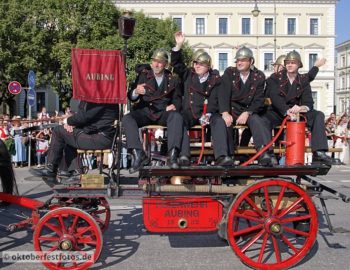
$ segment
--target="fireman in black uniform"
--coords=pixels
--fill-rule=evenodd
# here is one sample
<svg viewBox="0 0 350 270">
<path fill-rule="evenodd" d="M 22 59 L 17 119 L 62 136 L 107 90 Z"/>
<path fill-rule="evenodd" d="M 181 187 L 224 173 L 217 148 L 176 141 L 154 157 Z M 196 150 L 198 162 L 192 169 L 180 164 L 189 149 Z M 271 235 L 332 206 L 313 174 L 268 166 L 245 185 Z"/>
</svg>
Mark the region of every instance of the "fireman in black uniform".
<svg viewBox="0 0 350 270">
<path fill-rule="evenodd" d="M 326 60 L 325 58 L 321 58 L 316 60 L 314 65 L 309 71 L 307 74 L 303 75 L 308 77 L 309 82 L 312 82 L 316 77 L 319 71 L 319 68 L 325 64 Z M 280 55 L 273 64 L 274 73 L 272 74 L 276 74 L 285 69 L 284 62 L 286 55 Z M 270 87 L 266 87 L 265 95 L 266 99 L 270 97 L 270 93 L 268 92 L 269 88 Z M 267 84 L 269 84 L 271 77 L 269 77 L 266 81 Z"/>
<path fill-rule="evenodd" d="M 89 102 L 81 101 L 77 112 L 64 120 L 64 124 L 53 128 L 50 146 L 48 152 L 47 165 L 43 170 L 37 171 L 34 173 L 45 177 L 55 178 L 59 168 L 63 163 L 65 168 L 69 168 L 69 172 L 60 172 L 61 176 L 69 177 L 80 169 L 77 154 L 77 149 L 89 149 L 93 150 L 102 149 L 107 149 L 111 148 L 115 132 L 115 128 L 113 126 L 114 122 L 118 117 L 118 106 L 115 104 L 98 104 Z"/>
<path fill-rule="evenodd" d="M 264 107 L 264 93 L 265 77 L 264 73 L 260 71 L 253 66 L 254 60 L 252 51 L 246 47 L 242 47 L 237 52 L 235 57 L 236 61 L 236 67 L 228 67 L 225 71 L 222 77 L 223 85 L 223 90 L 219 96 L 220 112 L 226 124 L 229 140 L 229 149 L 233 153 L 233 133 L 232 124 L 243 125 L 247 125 L 251 130 L 255 146 L 258 151 L 270 141 L 271 133 L 268 127 L 262 123 L 260 115 L 263 111 Z M 273 166 L 278 164 L 273 152 L 272 148 L 259 156 L 259 163 L 264 166 Z"/>
<path fill-rule="evenodd" d="M 306 75 L 308 76 L 309 80 L 309 82 L 312 82 L 318 74 L 319 68 L 325 64 L 326 60 L 325 58 L 319 58 L 321 59 L 317 59 L 314 65 L 309 71 Z M 273 64 L 272 63 L 273 67 L 274 74 L 276 74 L 281 71 L 285 69 L 284 62 L 286 55 L 280 55 Z M 241 146 L 247 146 L 251 137 L 251 133 L 249 129 L 245 129 L 242 134 L 242 135 L 240 143 Z M 268 85 L 272 79 L 271 77 L 270 77 L 266 79 L 265 98 L 266 98 L 270 99 L 270 95 L 269 91 L 270 87 L 268 87 Z"/>
<path fill-rule="evenodd" d="M 178 168 L 178 152 L 181 147 L 183 130 L 183 117 L 179 112 L 181 108 L 181 88 L 178 80 L 166 67 L 169 62 L 169 53 L 163 49 L 156 49 L 151 58 L 151 64 L 137 66 L 136 71 L 138 75 L 128 94 L 128 98 L 134 103 L 130 113 L 126 114 L 123 118 L 122 123 L 125 132 L 127 148 L 131 151 L 133 159 L 131 166 L 130 173 L 134 173 L 150 161 L 143 149 L 139 136 L 139 128 L 151 124 L 157 124 L 167 126 L 168 142 L 168 158 L 167 163 L 172 168 Z"/>
<path fill-rule="evenodd" d="M 269 91 L 272 103 L 271 107 L 264 116 L 264 119 L 268 119 L 269 125 L 271 129 L 275 126 L 280 124 L 285 116 L 289 116 L 292 118 L 296 118 L 296 114 L 304 112 L 307 119 L 307 126 L 311 131 L 312 138 L 311 141 L 311 146 L 313 153 L 313 162 L 319 162 L 331 165 L 332 161 L 331 158 L 326 155 L 326 151 L 328 151 L 328 146 L 325 128 L 324 114 L 320 111 L 314 110 L 313 105 L 312 93 L 310 83 L 310 79 L 308 74 L 299 74 L 297 70 L 303 66 L 299 52 L 293 51 L 288 53 L 284 61 L 285 69 L 277 73 L 272 75 L 267 87 L 268 92 Z"/>
<path fill-rule="evenodd" d="M 233 160 L 228 151 L 226 146 L 227 138 L 227 134 L 222 130 L 225 130 L 225 123 L 218 112 L 218 92 L 220 88 L 221 79 L 218 71 L 211 68 L 211 58 L 208 53 L 201 49 L 197 50 L 193 56 L 192 67 L 188 68 L 184 63 L 182 59 L 182 46 L 185 40 L 185 35 L 181 32 L 175 33 L 176 47 L 172 49 L 171 62 L 175 73 L 179 74 L 182 79 L 184 85 L 182 111 L 186 128 L 188 129 L 195 125 L 202 124 L 210 124 L 211 132 L 214 148 L 215 165 L 222 166 L 228 166 L 233 165 Z M 190 153 L 190 148 L 189 139 L 186 130 L 183 137 L 183 142 L 180 155 L 180 163 L 184 165 L 189 165 Z M 205 116 L 203 113 L 205 102 L 207 102 L 207 110 Z"/>
</svg>

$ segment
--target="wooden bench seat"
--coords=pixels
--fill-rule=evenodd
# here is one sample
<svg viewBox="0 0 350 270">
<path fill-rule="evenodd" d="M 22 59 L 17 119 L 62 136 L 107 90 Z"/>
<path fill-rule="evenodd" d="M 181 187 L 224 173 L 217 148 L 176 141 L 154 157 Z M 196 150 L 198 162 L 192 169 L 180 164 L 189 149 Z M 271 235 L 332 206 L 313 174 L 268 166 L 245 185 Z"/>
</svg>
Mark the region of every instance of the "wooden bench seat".
<svg viewBox="0 0 350 270">
<path fill-rule="evenodd" d="M 96 156 L 98 159 L 99 157 L 99 161 L 98 168 L 101 175 L 103 170 L 103 165 L 107 164 L 108 166 L 108 156 L 111 152 L 112 154 L 111 149 L 107 149 L 101 150 L 100 149 L 96 150 L 91 150 L 77 149 L 78 157 L 79 155 L 81 160 L 82 160 L 86 157 L 83 157 L 90 154 Z M 86 171 L 88 171 L 87 168 Z"/>
<path fill-rule="evenodd" d="M 248 154 L 254 154 L 257 152 L 255 148 L 251 146 L 247 146 L 243 147 L 239 147 L 235 150 L 235 154 L 237 155 Z M 199 155 L 200 153 L 200 148 L 202 147 L 202 143 L 200 142 L 192 142 L 190 143 L 191 149 L 191 155 Z M 212 143 L 210 142 L 205 142 L 204 147 L 205 147 L 204 154 L 207 155 L 213 155 Z M 154 129 L 166 129 L 166 127 L 165 126 L 157 125 L 149 125 L 142 128 L 143 130 Z M 276 154 L 280 154 L 285 153 L 285 147 L 275 147 L 274 149 L 274 153 Z M 328 152 L 335 153 L 342 152 L 342 148 L 330 148 Z M 248 127 L 244 125 L 243 125 L 238 125 L 233 127 L 236 129 L 243 129 Z M 191 130 L 200 130 L 201 128 L 200 124 L 195 126 L 190 129 Z M 306 147 L 305 153 L 311 153 L 312 151 L 310 147 Z M 281 126 L 279 126 L 275 128 L 279 128 Z"/>
<path fill-rule="evenodd" d="M 235 155 L 251 154 L 255 154 L 257 152 L 255 148 L 251 146 L 242 146 L 237 148 L 235 151 Z M 201 143 L 191 143 L 191 155 L 195 156 L 200 154 Z M 204 155 L 213 155 L 213 149 L 211 149 L 211 142 L 206 142 L 205 145 Z M 274 153 L 276 154 L 280 154 L 285 153 L 285 149 L 286 148 L 274 147 Z M 329 152 L 334 153 L 338 152 L 342 152 L 342 148 L 329 148 Z M 305 152 L 306 153 L 310 153 L 312 152 L 311 147 L 306 147 Z"/>
</svg>

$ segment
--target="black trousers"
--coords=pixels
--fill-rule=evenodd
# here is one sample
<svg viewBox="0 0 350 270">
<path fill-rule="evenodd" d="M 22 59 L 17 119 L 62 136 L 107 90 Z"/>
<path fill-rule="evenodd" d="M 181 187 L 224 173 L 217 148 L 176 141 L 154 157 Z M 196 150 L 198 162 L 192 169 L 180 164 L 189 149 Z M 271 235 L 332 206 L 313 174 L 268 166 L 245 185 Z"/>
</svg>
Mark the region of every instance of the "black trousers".
<svg viewBox="0 0 350 270">
<path fill-rule="evenodd" d="M 215 160 L 221 156 L 233 155 L 229 152 L 228 145 L 228 135 L 226 131 L 226 125 L 220 114 L 213 114 L 210 118 L 210 124 L 209 122 L 210 127 L 213 145 L 214 154 Z M 190 156 L 190 143 L 187 128 L 183 135 L 183 142 L 181 150 L 181 155 Z M 191 126 L 198 125 L 200 124 L 198 119 L 187 119 L 187 123 L 191 123 Z"/>
<path fill-rule="evenodd" d="M 311 132 L 311 147 L 312 151 L 328 151 L 328 146 L 325 128 L 325 118 L 324 113 L 316 110 L 312 110 L 304 114 L 307 120 L 306 126 Z M 268 110 L 263 116 L 264 122 L 269 126 L 270 130 L 276 126 L 280 125 L 283 120 L 282 116 L 276 112 L 272 110 Z"/>
<path fill-rule="evenodd" d="M 259 115 L 257 114 L 253 114 L 249 116 L 249 117 L 246 124 L 249 128 L 251 132 L 253 139 L 255 148 L 258 149 L 267 144 L 268 144 L 271 139 L 271 130 L 269 129 L 268 122 L 266 118 L 264 123 L 264 119 Z M 232 127 L 228 127 L 227 130 L 229 141 L 229 151 L 230 153 L 234 153 L 234 131 Z M 236 120 L 235 118 L 234 121 Z"/>
<path fill-rule="evenodd" d="M 50 146 L 48 153 L 48 163 L 54 165 L 59 166 L 61 170 L 70 170 L 80 169 L 80 163 L 77 154 L 77 149 L 95 150 L 102 149 L 107 149 L 111 148 L 113 139 L 101 133 L 95 134 L 86 134 L 83 130 L 79 129 L 74 129 L 72 133 L 65 130 L 63 126 L 58 126 L 53 129 L 52 134 Z"/>
<path fill-rule="evenodd" d="M 126 144 L 128 149 L 142 149 L 142 146 L 139 135 L 139 128 L 149 125 L 155 124 L 165 126 L 167 127 L 168 145 L 168 151 L 175 147 L 181 149 L 182 142 L 184 130 L 184 126 L 183 119 L 182 115 L 178 112 L 174 111 L 167 111 L 163 112 L 161 116 L 158 120 L 154 120 L 153 118 L 149 117 L 145 110 L 138 110 L 132 111 L 124 116 L 122 120 L 122 124 L 126 137 Z"/>
</svg>

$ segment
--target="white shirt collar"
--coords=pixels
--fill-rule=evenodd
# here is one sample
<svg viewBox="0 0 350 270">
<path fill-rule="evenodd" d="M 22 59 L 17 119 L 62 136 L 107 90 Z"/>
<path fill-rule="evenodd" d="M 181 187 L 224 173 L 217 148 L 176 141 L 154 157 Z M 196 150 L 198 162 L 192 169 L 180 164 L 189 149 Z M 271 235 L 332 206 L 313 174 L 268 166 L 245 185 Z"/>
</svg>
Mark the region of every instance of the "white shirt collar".
<svg viewBox="0 0 350 270">
<path fill-rule="evenodd" d="M 208 78 L 209 76 L 209 72 L 207 72 L 207 73 L 201 76 L 198 76 L 200 83 L 204 83 Z"/>
</svg>

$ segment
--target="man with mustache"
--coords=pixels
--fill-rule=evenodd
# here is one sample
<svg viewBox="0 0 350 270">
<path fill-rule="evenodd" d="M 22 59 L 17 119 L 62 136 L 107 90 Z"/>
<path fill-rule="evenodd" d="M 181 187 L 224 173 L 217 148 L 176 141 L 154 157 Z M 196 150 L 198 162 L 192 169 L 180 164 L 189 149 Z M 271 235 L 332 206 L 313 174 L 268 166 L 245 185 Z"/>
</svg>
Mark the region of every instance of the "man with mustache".
<svg viewBox="0 0 350 270">
<path fill-rule="evenodd" d="M 254 67 L 254 59 L 252 51 L 246 47 L 241 47 L 237 52 L 235 57 L 236 61 L 236 67 L 228 67 L 225 71 L 222 77 L 223 84 L 221 92 L 219 96 L 219 106 L 222 117 L 226 124 L 229 139 L 228 146 L 230 152 L 234 152 L 233 139 L 233 130 L 232 125 L 247 125 L 251 131 L 253 138 L 255 147 L 258 151 L 265 146 L 270 140 L 271 132 L 267 126 L 263 124 L 260 116 L 264 109 L 264 95 L 265 75 L 259 70 Z M 277 165 L 277 161 L 273 153 L 273 149 L 272 148 L 262 153 L 259 158 L 259 164 L 265 166 L 272 166 Z"/>
<path fill-rule="evenodd" d="M 136 172 L 144 165 L 149 164 L 149 159 L 143 149 L 139 136 L 139 128 L 148 125 L 156 124 L 166 126 L 168 137 L 168 155 L 167 164 L 174 169 L 178 168 L 178 151 L 181 147 L 182 137 L 183 118 L 179 112 L 181 108 L 181 90 L 179 82 L 166 67 L 169 63 L 169 53 L 163 49 L 156 49 L 152 56 L 150 65 L 139 65 L 135 68 L 138 75 L 128 94 L 128 98 L 134 103 L 131 111 L 123 117 L 122 124 L 125 132 L 127 148 L 131 151 L 133 160 L 131 166 L 130 173 Z"/>
</svg>

